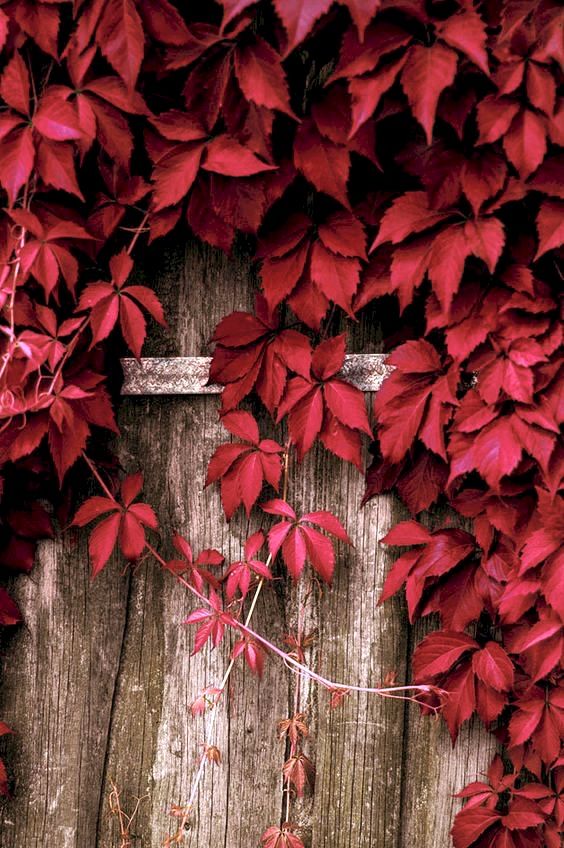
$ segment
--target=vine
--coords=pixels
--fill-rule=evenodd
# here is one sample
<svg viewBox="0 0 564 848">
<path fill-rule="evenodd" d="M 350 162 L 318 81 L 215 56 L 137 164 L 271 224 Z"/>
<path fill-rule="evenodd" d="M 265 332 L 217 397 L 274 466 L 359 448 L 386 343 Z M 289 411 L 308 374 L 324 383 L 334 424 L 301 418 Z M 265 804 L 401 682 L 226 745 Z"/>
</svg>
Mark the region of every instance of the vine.
<svg viewBox="0 0 564 848">
<path fill-rule="evenodd" d="M 308 723 L 298 708 L 302 675 L 340 697 L 355 690 L 418 700 L 426 711 L 440 709 L 453 738 L 475 712 L 503 745 L 484 781 L 471 784 L 459 793 L 468 801 L 453 823 L 454 848 L 558 848 L 564 824 L 563 544 L 562 267 L 562 10 L 557 2 L 423 0 L 211 2 L 187 11 L 167 0 L 82 0 L 54 2 L 10 1 L 0 4 L 0 309 L 0 460 L 2 467 L 0 565 L 29 573 L 38 539 L 53 535 L 52 514 L 67 525 L 79 490 L 75 466 L 86 461 L 103 492 L 78 507 L 73 524 L 97 523 L 88 540 L 94 575 L 104 568 L 116 544 L 129 563 L 149 554 L 197 599 L 195 650 L 232 628 L 239 638 L 224 679 L 198 697 L 192 712 L 210 714 L 210 731 L 233 665 L 240 656 L 259 674 L 266 654 L 278 657 L 296 673 L 296 711 L 280 727 L 287 737 L 286 798 L 303 793 L 313 768 L 300 745 Z M 159 526 L 151 505 L 137 501 L 143 485 L 140 473 L 120 479 L 113 461 L 102 475 L 97 452 L 102 430 L 117 432 L 107 378 L 123 345 L 140 357 L 148 316 L 164 325 L 165 315 L 154 291 L 135 282 L 133 252 L 185 224 L 206 242 L 229 252 L 239 233 L 255 238 L 261 285 L 254 312 L 227 315 L 216 328 L 210 378 L 223 385 L 221 419 L 231 437 L 211 458 L 206 482 L 219 485 L 226 517 L 259 507 L 276 522 L 248 539 L 243 559 L 216 576 L 224 557 L 211 549 L 195 557 L 185 539 L 172 539 L 179 557 L 166 561 L 147 536 Z M 289 450 L 301 460 L 316 442 L 363 471 L 363 437 L 373 442 L 365 499 L 395 488 L 414 517 L 391 529 L 385 544 L 410 548 L 399 556 L 385 581 L 382 602 L 405 586 L 410 621 L 435 612 L 442 627 L 422 640 L 413 657 L 414 684 L 365 688 L 328 680 L 304 662 L 301 631 L 287 652 L 250 626 L 256 598 L 269 584 L 274 560 L 297 582 L 309 563 L 317 580 L 330 585 L 336 562 L 333 539 L 348 544 L 348 534 L 334 514 L 317 510 L 298 516 L 287 499 Z M 375 434 L 361 393 L 339 376 L 348 339 L 334 328 L 377 304 L 393 371 L 375 399 Z M 239 407 L 252 393 L 290 436 L 286 446 L 261 436 L 253 414 Z M 431 533 L 415 516 L 442 501 L 470 521 L 466 530 L 446 526 Z M 287 818 L 263 834 L 263 848 L 299 848 L 303 843 Z M 22 617 L 9 592 L 0 588 L 0 624 L 13 627 Z M 181 825 L 169 844 L 180 844 L 196 791 L 183 807 L 173 810 Z M 220 756 L 209 735 L 196 777 Z M 9 793 L 9 776 L 1 764 L 0 791 Z M 120 817 L 123 840 L 130 825 Z"/>
</svg>

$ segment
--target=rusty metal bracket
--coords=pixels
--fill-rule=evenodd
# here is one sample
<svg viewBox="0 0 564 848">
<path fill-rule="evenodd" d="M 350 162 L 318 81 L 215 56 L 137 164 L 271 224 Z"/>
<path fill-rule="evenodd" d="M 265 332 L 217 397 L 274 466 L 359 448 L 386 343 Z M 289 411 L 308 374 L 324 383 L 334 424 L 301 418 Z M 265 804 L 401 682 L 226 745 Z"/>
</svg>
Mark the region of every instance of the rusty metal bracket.
<svg viewBox="0 0 564 848">
<path fill-rule="evenodd" d="M 121 360 L 124 376 L 121 393 L 126 396 L 139 395 L 173 395 L 218 394 L 223 390 L 219 385 L 207 384 L 211 357 L 169 357 L 167 358 L 125 358 Z M 361 390 L 368 392 L 376 391 L 381 385 L 386 376 L 394 369 L 386 363 L 386 356 L 382 354 L 348 354 L 340 375 Z"/>
</svg>

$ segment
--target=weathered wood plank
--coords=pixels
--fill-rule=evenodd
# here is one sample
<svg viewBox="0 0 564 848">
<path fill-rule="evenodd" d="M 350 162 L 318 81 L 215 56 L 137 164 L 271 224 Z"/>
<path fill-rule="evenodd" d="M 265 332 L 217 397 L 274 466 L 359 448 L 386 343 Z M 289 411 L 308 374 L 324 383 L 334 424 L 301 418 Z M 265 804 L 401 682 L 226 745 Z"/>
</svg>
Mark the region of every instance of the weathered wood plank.
<svg viewBox="0 0 564 848">
<path fill-rule="evenodd" d="M 470 781 L 482 780 L 496 749 L 495 737 L 476 719 L 462 727 L 454 748 L 444 720 L 420 717 L 417 710 L 407 712 L 404 733 L 405 754 L 402 799 L 402 828 L 399 848 L 412 848 L 416 846 L 451 846 L 450 832 L 455 814 L 462 806 L 462 801 L 452 796 Z M 412 630 L 410 651 L 431 630 L 436 628 L 436 622 L 420 622 Z"/>
<path fill-rule="evenodd" d="M 399 848 L 411 848 L 415 846 L 451 846 L 450 832 L 455 814 L 462 807 L 462 802 L 453 796 L 466 784 L 483 778 L 496 748 L 495 739 L 478 720 L 463 724 L 455 746 L 452 745 L 446 724 L 442 719 L 419 716 L 419 709 L 407 710 L 404 731 L 404 759 L 402 783 L 401 828 Z M 423 521 L 431 530 L 446 525 L 467 528 L 467 522 L 451 510 L 436 507 L 430 514 L 424 514 Z M 425 635 L 439 627 L 438 616 L 431 616 L 410 627 L 408 647 L 408 672 L 411 673 L 411 659 L 414 650 Z"/>
<path fill-rule="evenodd" d="M 208 382 L 211 357 L 149 357 L 137 359 L 124 357 L 121 361 L 124 379 L 120 393 L 125 396 L 138 395 L 174 395 L 217 394 L 222 391 L 222 387 Z M 386 356 L 382 354 L 348 354 L 340 374 L 344 378 L 363 391 L 370 392 L 377 390 L 393 367 L 386 365 Z"/>
<path fill-rule="evenodd" d="M 136 828 L 143 846 L 159 846 L 175 824 L 167 813 L 171 805 L 187 802 L 209 719 L 190 717 L 189 706 L 205 686 L 218 684 L 229 662 L 229 643 L 215 651 L 205 650 L 192 658 L 193 630 L 180 624 L 196 603 L 169 575 L 160 574 L 152 562 L 133 575 L 128 627 L 110 736 L 104 793 L 108 794 L 112 777 L 129 799 L 149 792 L 151 800 L 141 806 Z M 249 523 L 243 517 L 226 525 L 216 489 L 203 490 L 208 459 L 225 436 L 218 419 L 218 397 L 185 398 L 131 398 L 124 401 L 120 415 L 122 458 L 128 468 L 141 464 L 146 474 L 146 495 L 156 508 L 163 524 L 164 552 L 173 555 L 169 540 L 174 529 L 188 537 L 196 550 L 216 546 L 231 560 L 240 558 Z M 223 765 L 207 767 L 198 795 L 196 815 L 188 845 L 193 846 L 226 845 L 248 848 L 280 811 L 283 752 L 274 732 L 273 717 L 283 716 L 287 708 L 287 677 L 275 664 L 268 665 L 261 685 L 239 666 L 233 676 L 229 693 L 219 710 L 214 741 L 222 752 Z M 159 294 L 169 315 L 186 316 L 186 303 L 207 303 L 208 308 L 191 315 L 191 320 L 177 327 L 174 352 L 198 352 L 200 340 L 209 338 L 217 321 L 229 310 L 249 308 L 253 286 L 244 260 L 231 260 L 228 265 L 221 254 L 191 244 L 168 253 L 165 262 L 154 268 Z M 280 638 L 284 613 L 276 593 L 265 594 L 258 605 L 254 622 L 257 628 Z M 111 846 L 116 825 L 104 815 L 99 823 L 98 846 Z M 220 267 L 223 272 L 214 282 L 214 299 L 209 298 L 209 279 Z M 241 268 L 245 284 L 234 284 L 233 267 Z M 159 656 L 158 669 L 153 670 L 152 656 Z"/>
<path fill-rule="evenodd" d="M 400 681 L 404 681 L 407 632 L 401 603 L 395 600 L 385 607 L 377 607 L 377 600 L 389 557 L 376 543 L 398 517 L 398 504 L 390 497 L 381 497 L 359 512 L 364 483 L 358 472 L 324 456 L 309 480 L 304 505 L 321 502 L 322 507 L 335 511 L 343 520 L 354 543 L 354 550 L 341 545 L 339 562 L 333 588 L 323 593 L 319 606 L 319 660 L 321 672 L 330 679 L 367 686 L 379 686 L 388 672 L 395 671 Z M 312 816 L 312 845 L 321 848 L 385 848 L 395 846 L 399 827 L 404 703 L 364 694 L 351 694 L 336 709 L 330 709 L 327 693 L 318 693 L 319 713 L 315 743 L 318 774 Z"/>
<path fill-rule="evenodd" d="M 9 743 L 8 762 L 16 778 L 15 799 L 3 803 L 0 829 L 0 845 L 4 848 L 76 848 L 95 845 L 96 824 L 102 788 L 103 764 L 126 614 L 128 580 L 119 573 L 115 562 L 91 584 L 85 540 L 69 533 L 61 539 L 41 544 L 37 565 L 30 577 L 22 576 L 15 581 L 14 592 L 26 621 L 6 647 L 0 691 L 2 717 L 16 731 Z"/>
</svg>

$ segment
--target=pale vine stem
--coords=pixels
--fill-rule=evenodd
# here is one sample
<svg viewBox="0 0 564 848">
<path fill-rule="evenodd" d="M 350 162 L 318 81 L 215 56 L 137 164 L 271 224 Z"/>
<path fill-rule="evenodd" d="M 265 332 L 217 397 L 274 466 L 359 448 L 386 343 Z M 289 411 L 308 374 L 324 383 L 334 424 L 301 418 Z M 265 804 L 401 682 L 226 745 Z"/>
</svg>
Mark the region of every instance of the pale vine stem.
<svg viewBox="0 0 564 848">
<path fill-rule="evenodd" d="M 21 252 L 25 244 L 26 229 L 21 226 L 19 238 L 17 238 L 17 245 L 14 250 L 15 255 L 12 278 L 12 283 L 8 300 L 7 310 L 9 317 L 9 340 L 8 351 L 4 354 L 2 365 L 0 369 L 0 377 L 2 377 L 11 359 L 13 353 L 15 340 L 15 330 L 14 307 L 17 283 L 21 267 Z"/>
<path fill-rule="evenodd" d="M 17 243 L 14 249 L 14 268 L 12 278 L 12 283 L 7 307 L 9 316 L 9 343 L 7 352 L 4 354 L 1 368 L 0 369 L 0 377 L 2 377 L 12 358 L 15 347 L 15 321 L 14 310 L 17 287 L 17 283 L 21 268 L 21 256 L 25 243 L 27 232 L 26 228 L 22 226 L 20 229 L 20 235 L 14 239 Z M 23 209 L 27 209 L 29 204 L 29 183 L 25 183 L 23 195 L 21 202 Z"/>
<path fill-rule="evenodd" d="M 149 798 L 148 794 L 137 798 L 135 806 L 131 814 L 126 813 L 121 804 L 120 792 L 114 781 L 110 779 L 111 790 L 108 798 L 110 815 L 115 816 L 119 824 L 121 841 L 120 848 L 132 848 L 133 842 L 131 832 L 131 826 L 138 813 L 141 802 Z"/>
</svg>

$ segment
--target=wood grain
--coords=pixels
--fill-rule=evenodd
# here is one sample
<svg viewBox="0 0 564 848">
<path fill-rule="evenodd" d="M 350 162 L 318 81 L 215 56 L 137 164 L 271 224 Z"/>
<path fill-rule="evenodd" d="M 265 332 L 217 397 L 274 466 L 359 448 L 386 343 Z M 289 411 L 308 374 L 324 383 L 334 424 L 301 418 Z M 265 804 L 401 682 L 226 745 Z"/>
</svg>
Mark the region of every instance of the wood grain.
<svg viewBox="0 0 564 848">
<path fill-rule="evenodd" d="M 115 561 L 90 585 L 83 534 L 42 545 L 40 560 L 31 577 L 18 579 L 17 591 L 27 622 L 5 648 L 1 716 L 19 732 L 9 743 L 17 784 L 16 800 L 4 806 L 0 830 L 0 848 L 120 848 L 116 822 L 108 814 L 108 796 L 114 780 L 126 811 L 143 795 L 133 830 L 135 848 L 158 848 L 171 829 L 170 805 L 186 802 L 205 735 L 205 718 L 192 719 L 188 707 L 204 686 L 219 682 L 229 660 L 229 645 L 191 657 L 193 633 L 181 623 L 195 603 L 149 559 L 124 576 Z M 327 695 L 302 682 L 298 706 L 309 713 L 312 732 L 307 748 L 319 772 L 313 796 L 293 805 L 291 816 L 301 827 L 307 848 L 448 848 L 453 803 L 447 795 L 487 766 L 491 744 L 478 728 L 467 729 L 453 753 L 444 726 L 419 717 L 416 707 L 354 694 L 335 710 L 329 710 Z M 299 509 L 331 508 L 346 524 L 356 547 L 341 546 L 333 589 L 291 585 L 281 575 L 262 595 L 252 624 L 280 644 L 284 634 L 298 625 L 297 608 L 307 598 L 302 626 L 320 634 L 308 657 L 324 674 L 339 681 L 377 684 L 392 670 L 402 682 L 408 672 L 408 656 L 420 632 L 409 627 L 401 598 L 378 607 L 376 602 L 392 556 L 377 543 L 392 523 L 406 516 L 403 506 L 393 497 L 376 498 L 361 510 L 362 476 L 319 448 L 291 471 L 289 499 Z M 261 683 L 238 667 L 218 716 L 216 743 L 222 752 L 223 764 L 207 768 L 198 796 L 197 812 L 186 840 L 187 848 L 254 848 L 265 826 L 281 821 L 284 801 L 280 771 L 286 752 L 276 736 L 276 721 L 293 712 L 295 678 L 272 659 Z M 162 525 L 161 553 L 171 555 L 170 536 L 175 529 L 187 535 L 195 549 L 216 546 L 231 560 L 239 557 L 244 539 L 258 524 L 239 517 L 226 525 L 216 490 L 204 490 L 206 462 L 225 435 L 218 421 L 218 396 L 124 398 L 120 413 L 122 465 L 129 471 L 144 469 L 146 495 L 159 514 Z M 249 259 L 243 254 L 230 258 L 198 243 L 167 241 L 144 262 L 136 280 L 155 287 L 163 301 L 173 331 L 154 329 L 146 353 L 155 357 L 210 355 L 208 340 L 217 321 L 234 308 L 250 309 L 256 284 Z M 379 352 L 379 315 L 371 311 L 353 330 L 355 352 Z"/>
<path fill-rule="evenodd" d="M 75 848 L 94 845 L 98 809 L 102 793 L 103 768 L 126 616 L 128 581 L 120 575 L 117 563 L 113 562 L 93 585 L 90 581 L 85 539 L 78 540 L 69 533 L 59 541 L 43 543 L 33 576 L 18 578 L 14 590 L 26 621 L 6 647 L 2 678 L 0 711 L 5 720 L 16 732 L 10 743 L 7 759 L 16 776 L 15 799 L 3 804 L 0 842 L 3 848 Z"/>
</svg>

